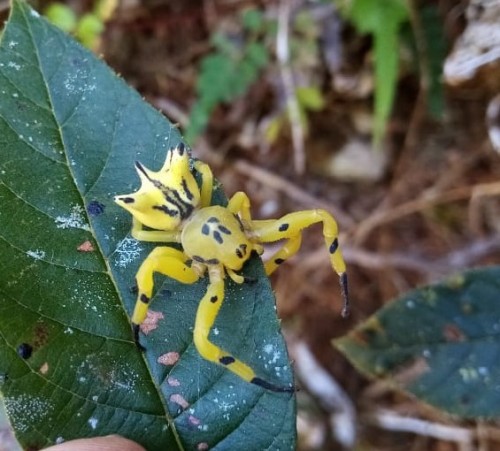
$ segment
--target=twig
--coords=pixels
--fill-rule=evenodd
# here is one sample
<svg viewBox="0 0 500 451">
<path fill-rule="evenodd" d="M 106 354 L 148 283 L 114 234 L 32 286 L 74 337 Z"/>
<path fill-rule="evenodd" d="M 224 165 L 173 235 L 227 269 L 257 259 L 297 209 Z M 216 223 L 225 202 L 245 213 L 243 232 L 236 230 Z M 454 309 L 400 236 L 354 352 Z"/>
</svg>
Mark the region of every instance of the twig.
<svg viewBox="0 0 500 451">
<path fill-rule="evenodd" d="M 353 404 L 351 400 L 337 382 L 317 361 L 306 343 L 301 340 L 289 340 L 289 349 L 295 362 L 295 369 L 302 383 L 307 389 L 318 401 L 324 409 L 331 413 L 330 421 L 332 428 L 332 434 L 336 437 L 337 441 L 347 448 L 351 448 L 354 444 L 356 437 L 356 412 Z"/>
<path fill-rule="evenodd" d="M 441 204 L 470 198 L 474 190 L 478 185 L 455 188 L 442 193 L 430 193 L 417 199 L 401 204 L 390 210 L 386 211 L 379 211 L 370 216 L 361 223 L 355 233 L 354 240 L 358 245 L 365 240 L 368 235 L 378 226 L 388 223 L 400 218 L 435 206 Z"/>
<path fill-rule="evenodd" d="M 289 28 L 291 0 L 281 0 L 279 5 L 278 20 L 278 28 L 276 42 L 276 53 L 280 68 L 280 72 L 285 96 L 288 114 L 291 125 L 292 140 L 294 151 L 294 163 L 295 171 L 299 174 L 303 174 L 305 170 L 305 155 L 304 132 L 300 116 L 300 110 L 296 95 L 296 90 L 292 71 L 289 61 Z"/>
<path fill-rule="evenodd" d="M 431 437 L 435 439 L 460 443 L 462 450 L 474 450 L 473 445 L 474 433 L 469 429 L 463 427 L 444 425 L 416 418 L 406 417 L 385 409 L 378 409 L 373 414 L 368 417 L 369 422 L 383 429 L 394 431 L 408 432 L 423 436 Z"/>
</svg>

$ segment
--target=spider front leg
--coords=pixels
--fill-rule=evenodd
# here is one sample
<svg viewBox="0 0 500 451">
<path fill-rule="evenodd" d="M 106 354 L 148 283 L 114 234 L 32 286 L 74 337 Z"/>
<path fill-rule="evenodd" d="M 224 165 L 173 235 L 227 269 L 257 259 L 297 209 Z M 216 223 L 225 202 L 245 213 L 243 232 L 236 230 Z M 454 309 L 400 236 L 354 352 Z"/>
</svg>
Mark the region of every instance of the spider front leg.
<svg viewBox="0 0 500 451">
<path fill-rule="evenodd" d="M 133 216 L 132 219 L 132 226 L 131 233 L 132 237 L 139 241 L 152 242 L 157 242 L 180 243 L 180 232 L 176 230 L 171 231 L 157 230 L 144 230 L 143 225 L 140 221 Z"/>
<path fill-rule="evenodd" d="M 207 207 L 211 205 L 211 201 L 213 188 L 213 174 L 211 168 L 207 164 L 197 160 L 194 164 L 195 169 L 200 173 L 201 177 L 200 200 L 199 206 L 202 208 Z"/>
<path fill-rule="evenodd" d="M 182 251 L 165 246 L 154 248 L 141 265 L 137 273 L 136 278 L 138 289 L 138 296 L 131 319 L 135 342 L 142 350 L 143 348 L 139 341 L 139 329 L 146 317 L 150 301 L 152 297 L 154 284 L 153 277 L 154 273 L 158 272 L 178 281 L 182 283 L 189 284 L 196 282 L 199 278 L 198 274 L 190 267 L 186 265 L 188 258 Z"/>
<path fill-rule="evenodd" d="M 336 222 L 332 216 L 324 210 L 319 209 L 290 213 L 275 221 L 266 220 L 262 221 L 252 221 L 251 225 L 257 239 L 264 243 L 273 242 L 285 239 L 287 240 L 283 247 L 274 255 L 271 261 L 266 264 L 266 272 L 270 275 L 278 266 L 297 252 L 300 246 L 302 230 L 316 223 L 323 222 L 323 232 L 325 243 L 329 253 L 331 265 L 334 271 L 339 275 L 341 288 L 341 292 L 344 304 L 342 314 L 344 317 L 349 315 L 348 285 L 347 281 L 346 266 L 339 246 L 338 237 L 338 227 Z"/>
<path fill-rule="evenodd" d="M 226 351 L 217 346 L 208 339 L 209 334 L 214 324 L 223 302 L 224 298 L 224 289 L 223 268 L 213 268 L 209 270 L 210 281 L 206 293 L 200 302 L 197 312 L 193 334 L 195 345 L 200 355 L 207 360 L 222 365 L 244 380 L 272 391 L 281 392 L 292 392 L 295 390 L 290 387 L 279 387 L 256 376 L 252 368 Z"/>
</svg>

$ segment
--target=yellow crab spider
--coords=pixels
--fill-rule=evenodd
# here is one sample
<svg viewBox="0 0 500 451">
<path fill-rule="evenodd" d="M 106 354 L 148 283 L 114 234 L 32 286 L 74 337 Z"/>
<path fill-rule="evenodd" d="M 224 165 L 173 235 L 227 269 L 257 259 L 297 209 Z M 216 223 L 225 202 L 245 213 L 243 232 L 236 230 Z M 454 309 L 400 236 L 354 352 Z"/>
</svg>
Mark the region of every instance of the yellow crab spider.
<svg viewBox="0 0 500 451">
<path fill-rule="evenodd" d="M 324 210 L 318 209 L 290 213 L 277 220 L 252 220 L 250 212 L 250 200 L 244 192 L 237 192 L 229 201 L 227 206 L 211 205 L 213 175 L 208 165 L 197 160 L 191 168 L 189 154 L 185 146 L 181 143 L 168 152 L 164 166 L 157 172 L 151 171 L 137 161 L 135 165 L 141 181 L 141 189 L 131 194 L 115 196 L 114 201 L 133 215 L 131 235 L 138 240 L 165 243 L 180 243 L 182 250 L 163 245 L 156 247 L 142 263 L 136 275 L 138 296 L 131 320 L 136 343 L 141 348 L 139 341 L 139 328 L 146 318 L 150 300 L 153 294 L 153 274 L 157 272 L 183 283 L 192 284 L 208 273 L 209 284 L 197 310 L 193 335 L 195 345 L 200 355 L 207 360 L 222 365 L 246 381 L 273 391 L 290 392 L 294 388 L 277 386 L 257 376 L 252 368 L 216 345 L 209 340 L 209 335 L 224 299 L 224 280 L 226 275 L 239 285 L 247 280 L 239 272 L 254 250 L 262 255 L 264 243 L 284 240 L 284 244 L 265 264 L 265 270 L 268 276 L 275 271 L 279 265 L 296 253 L 300 247 L 302 230 L 315 223 L 322 222 L 324 239 L 329 253 L 332 267 L 339 276 L 344 305 L 343 315 L 348 315 L 348 297 L 346 268 L 338 243 L 338 227 L 332 216 Z M 192 171 L 200 173 L 201 183 L 199 188 Z"/>
</svg>

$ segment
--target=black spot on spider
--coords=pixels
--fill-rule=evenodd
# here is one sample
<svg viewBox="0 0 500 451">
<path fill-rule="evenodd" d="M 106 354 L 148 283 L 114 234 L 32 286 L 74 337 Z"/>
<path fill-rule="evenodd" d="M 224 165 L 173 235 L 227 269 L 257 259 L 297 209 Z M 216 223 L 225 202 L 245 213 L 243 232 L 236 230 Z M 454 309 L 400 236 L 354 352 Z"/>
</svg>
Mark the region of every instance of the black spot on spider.
<svg viewBox="0 0 500 451">
<path fill-rule="evenodd" d="M 239 258 L 243 258 L 246 256 L 247 250 L 247 245 L 245 244 L 240 244 L 238 248 L 235 250 L 236 254 Z"/>
<path fill-rule="evenodd" d="M 280 232 L 284 232 L 284 231 L 288 230 L 289 226 L 289 224 L 288 223 L 284 223 L 280 225 L 279 230 Z"/>
<path fill-rule="evenodd" d="M 150 302 L 150 298 L 144 294 L 141 294 L 140 299 L 140 301 L 146 304 L 148 304 Z"/>
<path fill-rule="evenodd" d="M 105 208 L 105 206 L 97 201 L 95 200 L 89 203 L 87 207 L 87 210 L 90 216 L 97 216 L 103 213 Z"/>
<path fill-rule="evenodd" d="M 18 355 L 25 360 L 30 358 L 32 354 L 33 350 L 33 348 L 30 344 L 26 343 L 22 343 L 18 346 L 17 351 Z"/>
<path fill-rule="evenodd" d="M 234 363 L 236 359 L 231 356 L 224 356 L 219 359 L 219 362 L 224 365 L 228 365 Z"/>
<path fill-rule="evenodd" d="M 134 203 L 135 201 L 135 199 L 131 197 L 124 197 L 120 198 L 120 200 L 127 204 Z"/>
<path fill-rule="evenodd" d="M 226 227 L 222 225 L 221 224 L 218 228 L 220 232 L 225 233 L 223 234 L 231 235 L 231 231 Z"/>
<path fill-rule="evenodd" d="M 206 260 L 203 257 L 195 255 L 192 258 L 194 261 L 205 264 L 210 265 L 216 265 L 220 263 L 218 259 L 214 258 Z"/>
<path fill-rule="evenodd" d="M 335 238 L 330 246 L 329 250 L 330 254 L 334 254 L 337 250 L 339 245 L 338 240 L 339 239 Z"/>
<path fill-rule="evenodd" d="M 282 264 L 285 260 L 281 258 L 278 258 L 273 261 L 278 265 Z"/>
<path fill-rule="evenodd" d="M 213 296 L 210 298 L 210 302 L 212 303 L 216 303 L 218 300 L 218 296 Z"/>
<path fill-rule="evenodd" d="M 179 155 L 183 155 L 185 151 L 185 147 L 184 143 L 180 142 L 177 146 L 177 148 Z"/>
<path fill-rule="evenodd" d="M 207 236 L 210 234 L 210 228 L 207 224 L 203 224 L 201 231 L 202 233 L 203 234 Z"/>
<path fill-rule="evenodd" d="M 214 217 L 210 217 L 207 221 L 209 223 L 220 223 L 220 220 L 218 218 Z"/>
<path fill-rule="evenodd" d="M 218 231 L 214 231 L 213 234 L 213 238 L 214 236 L 215 241 L 217 241 L 217 243 L 221 244 L 223 243 L 223 239 L 221 235 Z"/>
</svg>

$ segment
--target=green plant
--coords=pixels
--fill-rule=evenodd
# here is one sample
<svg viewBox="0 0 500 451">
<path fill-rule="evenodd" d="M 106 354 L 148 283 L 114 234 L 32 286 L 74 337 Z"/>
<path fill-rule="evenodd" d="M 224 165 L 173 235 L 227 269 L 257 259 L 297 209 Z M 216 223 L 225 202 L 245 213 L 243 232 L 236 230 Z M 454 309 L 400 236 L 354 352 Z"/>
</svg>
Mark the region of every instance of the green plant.
<svg viewBox="0 0 500 451">
<path fill-rule="evenodd" d="M 15 0 L 0 42 L 0 267 L 0 391 L 17 437 L 25 449 L 39 449 L 57 442 L 78 437 L 119 434 L 139 442 L 148 450 L 175 450 L 214 447 L 236 449 L 252 440 L 246 449 L 291 448 L 295 446 L 295 395 L 268 392 L 199 357 L 193 343 L 192 328 L 198 303 L 206 289 L 205 279 L 189 286 L 163 279 L 154 301 L 149 327 L 157 329 L 148 335 L 148 348 L 143 354 L 134 343 L 129 318 L 135 303 L 134 278 L 139 266 L 156 244 L 135 241 L 130 235 L 130 216 L 113 202 L 113 195 L 132 190 L 135 186 L 134 160 L 140 159 L 148 167 L 160 167 L 167 149 L 180 143 L 180 132 L 96 57 L 19 0 Z M 227 283 L 226 301 L 217 319 L 212 340 L 264 372 L 268 369 L 282 380 L 292 381 L 292 374 L 276 314 L 273 293 L 260 259 L 250 258 L 243 274 L 256 282 L 249 284 Z M 214 190 L 213 203 L 225 206 L 226 200 L 220 188 Z"/>
<path fill-rule="evenodd" d="M 54 24 L 66 32 L 74 34 L 79 41 L 88 48 L 93 50 L 97 50 L 100 44 L 101 35 L 104 30 L 105 24 L 111 17 L 118 4 L 118 0 L 97 0 L 92 11 L 83 15 L 82 17 L 78 18 L 75 12 L 68 6 L 62 3 L 56 2 L 51 3 L 43 14 Z"/>
<path fill-rule="evenodd" d="M 245 11 L 240 18 L 245 34 L 244 41 L 236 42 L 224 33 L 218 32 L 212 36 L 211 41 L 215 51 L 203 58 L 196 87 L 197 99 L 191 110 L 188 127 L 185 132 L 187 142 L 193 142 L 199 134 L 203 132 L 213 111 L 219 104 L 229 102 L 244 94 L 258 78 L 261 71 L 268 63 L 269 53 L 261 37 L 268 26 L 260 11 L 252 9 Z"/>
<path fill-rule="evenodd" d="M 375 83 L 374 106 L 375 117 L 374 126 L 374 142 L 379 143 L 385 132 L 385 128 L 394 100 L 398 75 L 399 59 L 399 47 L 398 43 L 401 28 L 409 19 L 409 12 L 405 0 L 334 0 L 339 5 L 340 9 L 347 19 L 351 21 L 360 33 L 373 35 L 373 58 L 375 70 Z"/>
</svg>

